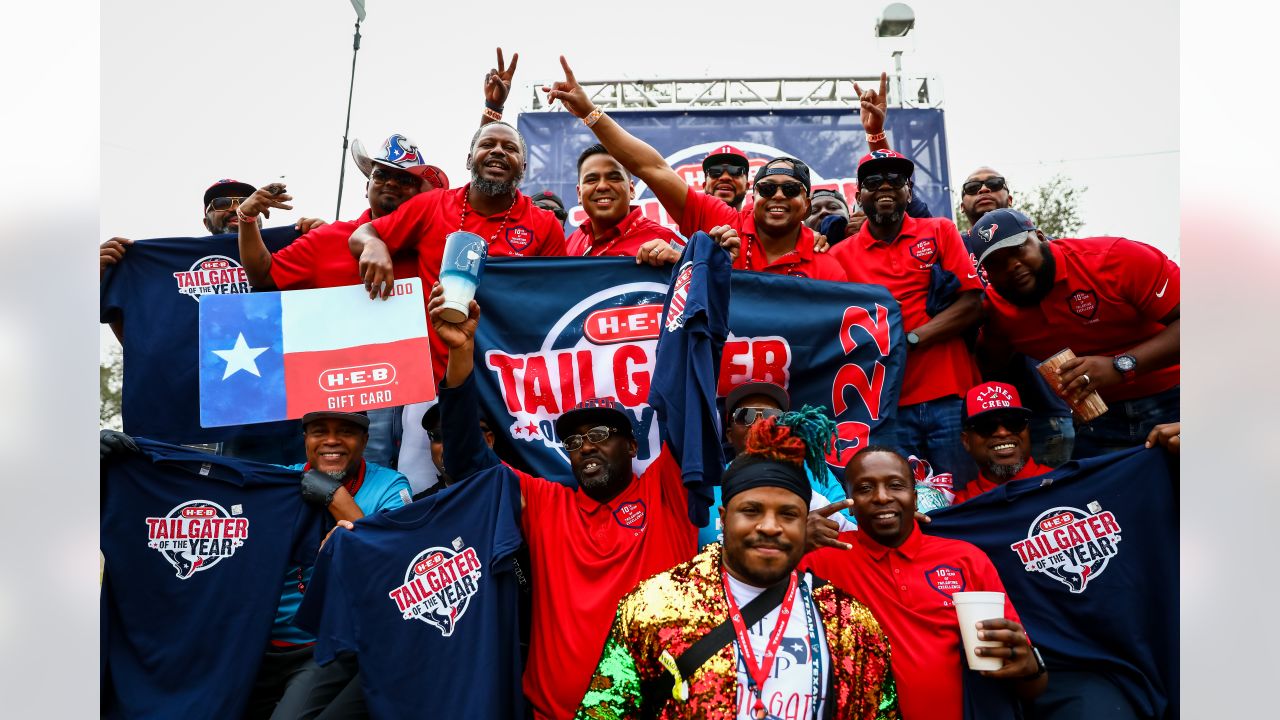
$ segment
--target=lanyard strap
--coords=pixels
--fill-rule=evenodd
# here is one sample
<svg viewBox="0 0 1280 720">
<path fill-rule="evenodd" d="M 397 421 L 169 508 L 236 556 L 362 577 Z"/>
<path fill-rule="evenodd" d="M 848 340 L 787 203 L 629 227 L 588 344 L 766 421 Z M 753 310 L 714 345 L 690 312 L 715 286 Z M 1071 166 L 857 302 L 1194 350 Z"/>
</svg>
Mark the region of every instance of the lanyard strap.
<svg viewBox="0 0 1280 720">
<path fill-rule="evenodd" d="M 758 718 L 765 717 L 766 709 L 761 697 L 763 687 L 771 669 L 789 620 L 798 582 L 797 574 L 792 570 L 787 590 L 780 607 L 778 618 L 768 640 L 763 656 L 758 665 L 748 634 L 746 626 L 730 586 L 727 570 L 722 568 L 722 579 L 739 650 L 742 656 L 748 675 L 752 682 L 755 701 L 753 710 Z"/>
</svg>

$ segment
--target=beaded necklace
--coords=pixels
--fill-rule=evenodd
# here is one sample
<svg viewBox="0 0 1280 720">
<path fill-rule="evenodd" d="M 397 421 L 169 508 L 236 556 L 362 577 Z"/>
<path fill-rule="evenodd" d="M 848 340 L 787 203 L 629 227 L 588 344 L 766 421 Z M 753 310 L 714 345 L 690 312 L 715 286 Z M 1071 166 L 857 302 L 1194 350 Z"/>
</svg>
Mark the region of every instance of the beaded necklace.
<svg viewBox="0 0 1280 720">
<path fill-rule="evenodd" d="M 504 231 L 519 196 L 517 191 L 513 196 L 513 200 L 511 205 L 506 212 L 497 231 L 489 238 L 489 244 L 495 242 L 498 236 Z M 463 205 L 459 227 L 459 231 L 465 230 L 465 220 L 470 210 L 469 203 L 469 195 L 470 183 L 468 183 L 463 194 Z"/>
</svg>

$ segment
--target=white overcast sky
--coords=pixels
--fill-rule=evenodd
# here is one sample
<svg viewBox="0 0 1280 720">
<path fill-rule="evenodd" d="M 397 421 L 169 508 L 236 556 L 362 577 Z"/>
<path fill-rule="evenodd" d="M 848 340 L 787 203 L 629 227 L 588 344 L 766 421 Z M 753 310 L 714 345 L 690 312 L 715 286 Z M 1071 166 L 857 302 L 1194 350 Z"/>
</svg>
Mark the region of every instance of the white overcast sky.
<svg viewBox="0 0 1280 720">
<path fill-rule="evenodd" d="M 333 219 L 349 78 L 354 12 L 348 0 L 226 0 L 216 3 L 114 0 L 102 4 L 101 239 L 117 235 L 135 238 L 202 234 L 200 196 L 213 179 L 231 177 L 259 185 L 284 175 L 297 210 L 272 217 L 270 224 L 304 214 Z M 1175 2 L 1083 0 L 1071 3 L 915 1 L 914 47 L 904 58 L 904 73 L 937 76 L 941 82 L 953 187 L 977 165 L 994 165 L 1018 188 L 1032 187 L 1059 172 L 1088 189 L 1081 203 L 1085 234 L 1118 234 L 1152 244 L 1177 257 L 1179 248 L 1178 8 Z M 465 181 L 465 152 L 482 106 L 481 83 L 498 47 L 521 54 L 508 119 L 529 85 L 559 78 L 558 54 L 566 54 L 580 79 L 864 75 L 893 68 L 888 51 L 873 38 L 873 25 L 886 2 L 617 3 L 503 2 L 440 3 L 403 0 L 368 0 L 356 78 L 350 134 L 372 149 L 393 131 L 410 136 L 456 182 Z M 353 216 L 364 207 L 363 178 L 348 159 L 342 215 Z"/>
</svg>

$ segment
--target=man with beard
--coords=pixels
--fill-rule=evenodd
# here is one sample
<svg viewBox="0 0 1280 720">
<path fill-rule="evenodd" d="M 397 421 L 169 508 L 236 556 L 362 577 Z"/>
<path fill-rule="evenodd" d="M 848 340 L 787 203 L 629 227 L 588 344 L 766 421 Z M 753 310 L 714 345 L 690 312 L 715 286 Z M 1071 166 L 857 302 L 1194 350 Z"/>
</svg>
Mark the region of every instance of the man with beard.
<svg viewBox="0 0 1280 720">
<path fill-rule="evenodd" d="M 850 281 L 883 285 L 900 304 L 908 351 L 897 416 L 878 436 L 878 441 L 928 460 L 935 468 L 952 474 L 960 487 L 976 474 L 971 460 L 959 441 L 963 394 L 981 379 L 963 336 L 981 321 L 981 283 L 955 225 L 946 218 L 915 218 L 904 212 L 911 198 L 914 163 L 894 151 L 884 150 L 866 154 L 858 164 L 858 201 L 867 216 L 858 233 L 837 245 L 830 254 L 843 265 Z M 930 314 L 931 294 L 950 277 L 957 288 L 949 305 Z"/>
<path fill-rule="evenodd" d="M 998 382 L 986 382 L 971 389 L 965 396 L 965 416 L 960 441 L 978 466 L 979 476 L 955 492 L 954 503 L 960 503 L 1009 481 L 1038 476 L 1050 472 L 1053 468 L 1037 463 L 1033 458 L 1029 421 L 1033 413 L 1022 405 L 1017 389 L 1011 385 Z"/>
<path fill-rule="evenodd" d="M 1056 467 L 1070 459 L 1075 437 L 1070 406 L 1052 391 L 1036 369 L 1035 362 L 1024 356 L 1017 356 L 1010 364 L 1007 377 L 1022 390 L 1032 414 L 1030 421 L 1033 454 L 1050 467 Z M 1012 206 L 1013 196 L 1005 178 L 996 170 L 983 166 L 970 173 L 962 185 L 961 210 L 972 228 L 986 212 Z M 977 266 L 977 239 L 970 230 L 961 234 L 972 260 Z M 983 285 L 987 284 L 986 273 L 979 268 L 978 273 Z"/>
<path fill-rule="evenodd" d="M 572 716 L 584 693 L 619 599 L 641 580 L 695 555 L 697 532 L 690 515 L 693 486 L 686 488 L 677 453 L 665 441 L 645 471 L 637 476 L 631 465 L 639 449 L 631 419 L 620 404 L 608 398 L 587 400 L 562 413 L 553 424 L 577 484 L 576 488 L 503 466 L 478 432 L 479 397 L 474 373 L 475 357 L 474 339 L 481 307 L 472 300 L 468 319 L 459 325 L 442 320 L 443 289 L 435 286 L 428 306 L 436 334 L 449 346 L 448 365 L 440 391 L 445 467 L 461 483 L 492 482 L 519 483 L 522 531 L 529 546 L 534 603 L 529 657 L 522 684 L 536 717 L 564 720 Z M 682 341 L 704 322 L 699 315 L 659 343 L 655 365 L 705 377 L 713 388 L 718 369 L 710 358 L 718 355 L 724 321 L 722 307 L 727 304 L 729 261 L 722 254 L 724 228 L 708 241 L 696 236 L 687 254 L 716 265 L 713 272 L 696 271 L 689 306 L 705 304 L 711 344 Z M 665 402 L 672 380 L 655 375 L 652 393 L 661 435 L 685 436 L 677 427 L 695 422 L 705 407 Z"/>
<path fill-rule="evenodd" d="M 313 717 L 327 707 L 326 718 L 364 717 L 364 702 L 354 663 L 334 662 L 322 668 L 313 660 L 314 637 L 298 628 L 293 622 L 313 569 L 296 566 L 287 573 L 269 644 L 246 710 L 245 718 L 272 718 L 292 720 L 301 716 Z M 303 472 L 302 495 L 306 502 L 326 508 L 335 521 L 350 529 L 350 523 L 367 515 L 403 506 L 410 498 L 410 484 L 402 474 L 364 459 L 369 423 L 366 413 L 322 411 L 305 414 L 302 423 L 307 463 L 289 467 Z"/>
<path fill-rule="evenodd" d="M 735 458 L 723 478 L 724 505 L 719 511 L 724 527 L 724 544 L 713 543 L 694 558 L 642 582 L 619 602 L 613 626 L 603 645 L 597 667 L 576 715 L 578 719 L 652 717 L 675 718 L 840 718 L 874 720 L 899 717 L 888 642 L 876 618 L 855 597 L 796 568 L 804 555 L 807 516 L 811 492 L 804 465 L 822 469 L 822 449 L 831 443 L 834 422 L 813 422 L 821 414 L 808 406 L 800 411 L 767 418 L 751 425 L 749 450 Z"/>
<path fill-rule="evenodd" d="M 1003 658 L 1001 670 L 981 672 L 984 677 L 1012 681 L 1010 685 L 982 683 L 964 676 L 961 633 L 951 595 L 955 591 L 1006 591 L 994 566 L 981 550 L 968 542 L 922 534 L 914 518 L 916 493 L 907 459 L 888 447 L 871 445 L 860 450 L 848 464 L 844 478 L 859 531 L 840 534 L 849 549 L 824 547 L 807 554 L 802 565 L 865 603 L 880 622 L 893 648 L 893 670 L 904 720 L 962 720 L 965 707 L 981 697 L 982 711 L 969 717 L 1015 718 L 1017 699 L 1038 696 L 1048 682 L 1042 665 L 1006 593 L 1003 617 L 982 620 L 978 626 L 980 639 L 998 641 L 1002 646 L 978 648 L 977 655 Z"/>
<path fill-rule="evenodd" d="M 741 210 L 745 199 L 748 182 L 749 160 L 745 152 L 734 146 L 725 144 L 709 152 L 702 162 L 702 166 L 704 174 L 703 189 L 704 194 L 716 197 L 735 210 Z"/>
<path fill-rule="evenodd" d="M 628 171 L 646 183 L 686 236 L 727 224 L 735 230 L 741 245 L 734 258 L 734 268 L 844 282 L 846 274 L 825 253 L 816 253 L 813 231 L 803 223 L 809 212 L 810 169 L 798 159 L 785 157 L 772 160 L 756 171 L 753 208 L 738 211 L 716 196 L 697 192 L 672 169 L 657 150 L 630 134 L 592 102 L 578 83 L 564 56 L 560 57 L 566 79 L 543 88 L 548 94 L 548 102 L 561 101 L 569 112 L 582 119 L 609 152 Z M 880 137 L 871 146 L 886 147 L 881 130 L 885 113 L 871 90 L 862 98 L 862 116 L 870 137 Z"/>
<path fill-rule="evenodd" d="M 1180 334 L 1180 268 L 1152 246 L 1117 237 L 1049 240 L 1024 214 L 1007 208 L 986 213 L 973 228 L 979 266 L 986 269 L 990 283 L 986 297 L 987 322 L 979 351 L 986 367 L 997 368 L 1015 351 L 1041 361 L 1068 347 L 1078 356 L 1060 366 L 1057 379 L 1063 396 L 1074 403 L 1096 390 L 1110 409 L 1089 423 L 1077 424 L 1073 458 L 1085 458 L 1142 444 L 1156 425 L 1180 420 L 1179 364 Z"/>
<path fill-rule="evenodd" d="M 630 173 L 598 143 L 587 148 L 578 158 L 578 198 L 588 218 L 567 240 L 568 254 L 572 256 L 634 256 L 637 261 L 657 266 L 674 262 L 679 259 L 679 253 L 671 244 L 684 244 L 679 235 L 645 216 L 641 208 L 630 204 L 635 195 L 635 185 Z"/>
</svg>

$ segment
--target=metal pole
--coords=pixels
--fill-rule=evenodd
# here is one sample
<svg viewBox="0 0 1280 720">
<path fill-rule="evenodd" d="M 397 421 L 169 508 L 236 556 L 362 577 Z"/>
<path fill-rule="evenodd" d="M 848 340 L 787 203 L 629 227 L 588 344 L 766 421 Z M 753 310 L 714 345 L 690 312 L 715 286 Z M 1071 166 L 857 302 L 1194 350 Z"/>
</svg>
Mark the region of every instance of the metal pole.
<svg viewBox="0 0 1280 720">
<path fill-rule="evenodd" d="M 348 136 L 351 112 L 356 61 L 360 47 L 360 19 L 355 24 L 355 30 L 353 46 L 353 55 L 346 121 L 344 129 L 340 168 L 340 179 L 338 191 L 337 206 L 335 212 L 335 222 L 342 220 L 340 215 L 345 174 L 346 159 L 348 150 Z"/>
<path fill-rule="evenodd" d="M 895 87 L 897 99 L 900 107 L 907 107 L 905 98 L 902 87 L 902 61 L 903 51 L 899 50 L 892 53 L 895 66 Z"/>
</svg>

